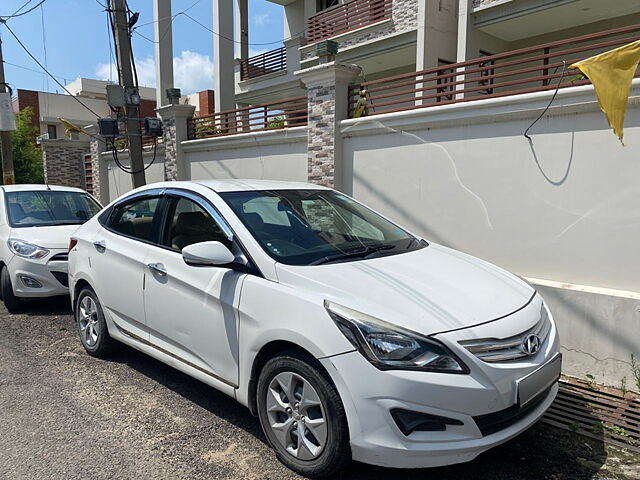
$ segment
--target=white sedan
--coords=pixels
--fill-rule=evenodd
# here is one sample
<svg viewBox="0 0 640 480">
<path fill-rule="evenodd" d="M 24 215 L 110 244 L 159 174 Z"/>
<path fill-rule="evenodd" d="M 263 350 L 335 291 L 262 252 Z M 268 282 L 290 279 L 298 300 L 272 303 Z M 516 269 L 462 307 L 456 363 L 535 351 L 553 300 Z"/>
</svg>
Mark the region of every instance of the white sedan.
<svg viewBox="0 0 640 480">
<path fill-rule="evenodd" d="M 80 338 L 89 355 L 104 356 L 118 339 L 230 395 L 258 415 L 265 435 L 280 460 L 295 471 L 314 478 L 336 473 L 352 459 L 389 467 L 430 467 L 467 461 L 522 432 L 542 416 L 556 396 L 561 364 L 557 329 L 544 301 L 529 284 L 491 264 L 422 239 L 342 193 L 315 185 L 253 179 L 160 183 L 137 189 L 118 199 L 74 233 L 69 252 L 70 286 Z"/>
<path fill-rule="evenodd" d="M 12 185 L 0 187 L 0 287 L 5 306 L 11 313 L 19 310 L 22 298 L 37 298 L 68 294 L 67 261 L 69 238 L 74 231 L 102 208 L 88 193 L 78 188 L 41 185 Z"/>
</svg>

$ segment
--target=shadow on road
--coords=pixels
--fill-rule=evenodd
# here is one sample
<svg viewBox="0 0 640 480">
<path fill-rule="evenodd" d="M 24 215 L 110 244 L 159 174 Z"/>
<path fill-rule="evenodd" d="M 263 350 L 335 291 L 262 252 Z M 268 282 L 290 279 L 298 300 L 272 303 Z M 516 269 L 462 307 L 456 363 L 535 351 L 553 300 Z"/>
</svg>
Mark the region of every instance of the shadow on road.
<svg viewBox="0 0 640 480">
<path fill-rule="evenodd" d="M 22 300 L 19 314 L 30 316 L 55 315 L 72 315 L 70 297 L 68 296 L 59 296 L 40 299 L 26 299 Z"/>
<path fill-rule="evenodd" d="M 467 479 L 496 480 L 587 479 L 597 478 L 597 474 L 606 460 L 607 453 L 601 440 L 588 439 L 564 430 L 541 424 L 537 424 L 520 436 L 483 454 L 473 461 L 465 464 L 431 469 L 401 470 L 370 466 L 355 462 L 345 471 L 335 478 L 342 480 L 379 480 L 392 478 L 396 480 L 415 480 L 429 478 L 441 480 Z M 123 345 L 110 361 L 125 364 L 215 415 L 243 429 L 266 444 L 258 419 L 244 407 L 228 396 L 146 355 Z"/>
</svg>

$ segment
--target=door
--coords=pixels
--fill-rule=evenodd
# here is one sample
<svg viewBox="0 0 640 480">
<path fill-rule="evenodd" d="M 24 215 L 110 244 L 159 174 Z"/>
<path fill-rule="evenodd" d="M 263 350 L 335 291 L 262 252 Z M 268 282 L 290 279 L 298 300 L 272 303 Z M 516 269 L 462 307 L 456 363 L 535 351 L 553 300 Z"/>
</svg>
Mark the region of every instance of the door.
<svg viewBox="0 0 640 480">
<path fill-rule="evenodd" d="M 186 245 L 206 241 L 220 241 L 236 253 L 239 247 L 233 242 L 230 229 L 212 206 L 197 196 L 167 194 L 164 225 L 159 242 L 162 246 L 150 246 L 146 257 L 147 273 L 144 295 L 146 318 L 151 343 L 195 368 L 232 386 L 238 386 L 238 306 L 242 281 L 245 275 L 230 268 L 214 266 L 202 267 L 186 265 L 180 252 Z"/>
<path fill-rule="evenodd" d="M 132 334 L 148 341 L 149 337 L 145 322 L 143 291 L 144 276 L 146 269 L 144 261 L 151 241 L 157 236 L 160 199 L 160 195 L 152 195 L 132 198 L 124 201 L 113 208 L 103 227 L 97 231 L 92 241 L 93 245 L 90 249 L 90 262 L 96 289 L 100 294 L 100 299 L 107 314 L 114 323 L 127 334 Z"/>
</svg>

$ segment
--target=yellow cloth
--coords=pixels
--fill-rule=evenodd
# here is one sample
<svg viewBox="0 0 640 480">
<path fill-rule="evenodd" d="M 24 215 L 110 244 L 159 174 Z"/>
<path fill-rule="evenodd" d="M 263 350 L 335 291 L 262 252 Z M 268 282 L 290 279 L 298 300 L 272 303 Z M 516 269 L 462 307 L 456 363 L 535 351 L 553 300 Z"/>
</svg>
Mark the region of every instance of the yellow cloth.
<svg viewBox="0 0 640 480">
<path fill-rule="evenodd" d="M 579 68 L 592 82 L 601 108 L 614 132 L 622 143 L 623 135 L 623 127 L 625 114 L 632 81 L 640 61 L 640 40 L 589 58 L 571 65 L 571 68 Z"/>
</svg>

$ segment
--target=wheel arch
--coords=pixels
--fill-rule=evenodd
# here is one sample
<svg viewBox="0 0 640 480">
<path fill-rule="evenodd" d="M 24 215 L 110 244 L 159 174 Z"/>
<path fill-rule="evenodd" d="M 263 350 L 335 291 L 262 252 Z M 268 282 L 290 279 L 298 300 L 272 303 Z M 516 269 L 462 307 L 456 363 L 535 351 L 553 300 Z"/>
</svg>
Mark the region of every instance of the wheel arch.
<svg viewBox="0 0 640 480">
<path fill-rule="evenodd" d="M 313 354 L 301 346 L 293 342 L 285 340 L 274 340 L 263 345 L 254 359 L 252 365 L 250 378 L 248 384 L 248 407 L 253 415 L 257 415 L 257 386 L 260 373 L 268 360 L 288 351 L 294 351 L 308 358 L 315 368 L 329 380 L 336 387 L 329 373 Z"/>
</svg>

